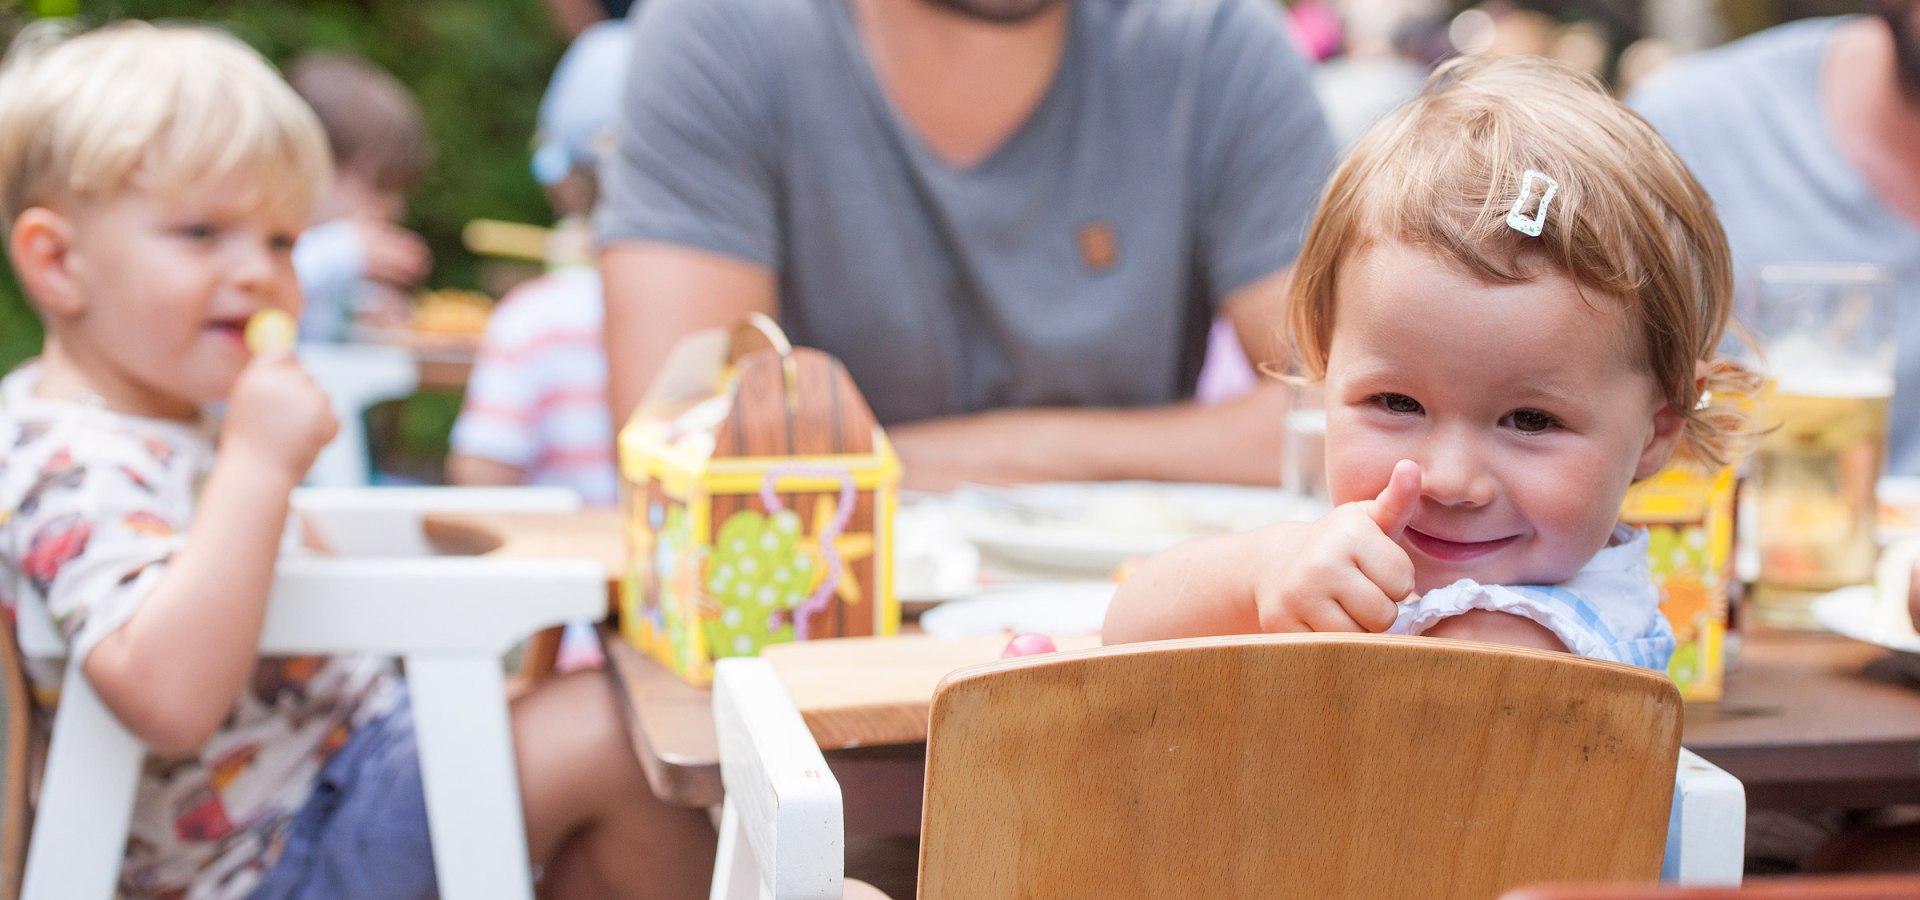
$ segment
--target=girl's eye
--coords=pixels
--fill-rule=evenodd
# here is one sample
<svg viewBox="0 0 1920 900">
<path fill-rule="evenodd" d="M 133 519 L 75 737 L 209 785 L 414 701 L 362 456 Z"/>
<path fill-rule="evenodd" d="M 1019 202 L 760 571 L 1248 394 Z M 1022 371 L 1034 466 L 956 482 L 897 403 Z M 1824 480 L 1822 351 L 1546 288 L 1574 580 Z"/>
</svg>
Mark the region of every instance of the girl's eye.
<svg viewBox="0 0 1920 900">
<path fill-rule="evenodd" d="M 218 236 L 218 229 L 213 225 L 206 223 L 192 223 L 179 227 L 178 233 L 187 238 L 194 240 L 206 240 Z"/>
<path fill-rule="evenodd" d="M 1419 402 L 1403 394 L 1391 393 L 1380 393 L 1373 398 L 1382 408 L 1391 413 L 1406 415 L 1418 414 L 1423 411 Z"/>
<path fill-rule="evenodd" d="M 1508 424 L 1520 433 L 1531 434 L 1541 433 L 1559 425 L 1559 420 L 1550 414 L 1541 411 L 1522 409 L 1509 414 L 1507 418 Z"/>
<path fill-rule="evenodd" d="M 270 247 L 277 252 L 288 252 L 292 250 L 296 241 L 296 236 L 288 234 L 274 234 L 269 239 Z"/>
</svg>

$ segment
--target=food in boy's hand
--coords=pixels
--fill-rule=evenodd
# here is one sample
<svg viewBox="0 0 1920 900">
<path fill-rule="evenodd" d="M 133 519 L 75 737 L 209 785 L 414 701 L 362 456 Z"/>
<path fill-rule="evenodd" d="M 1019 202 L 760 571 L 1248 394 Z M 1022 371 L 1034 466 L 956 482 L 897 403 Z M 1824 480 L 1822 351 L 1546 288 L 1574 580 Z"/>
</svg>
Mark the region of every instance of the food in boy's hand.
<svg viewBox="0 0 1920 900">
<path fill-rule="evenodd" d="M 1015 636 L 1008 642 L 1001 655 L 1003 659 L 1054 652 L 1058 649 L 1052 639 L 1047 635 L 1035 633 L 1023 633 Z"/>
<path fill-rule="evenodd" d="M 267 308 L 254 313 L 248 320 L 244 333 L 244 341 L 249 351 L 255 354 L 291 349 L 297 336 L 297 325 L 291 314 L 276 308 Z"/>
<path fill-rule="evenodd" d="M 479 292 L 456 289 L 443 289 L 419 295 L 416 300 L 410 325 L 417 331 L 441 334 L 466 335 L 478 335 L 484 332 L 493 303 L 491 298 Z"/>
</svg>

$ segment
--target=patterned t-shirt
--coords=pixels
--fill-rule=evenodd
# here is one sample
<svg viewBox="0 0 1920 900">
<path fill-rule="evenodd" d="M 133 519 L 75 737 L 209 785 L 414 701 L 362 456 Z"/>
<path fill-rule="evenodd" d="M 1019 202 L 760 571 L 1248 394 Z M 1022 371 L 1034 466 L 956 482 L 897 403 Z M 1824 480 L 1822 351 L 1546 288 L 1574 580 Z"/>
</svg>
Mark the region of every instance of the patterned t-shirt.
<svg viewBox="0 0 1920 900">
<path fill-rule="evenodd" d="M 215 457 L 211 430 L 200 425 L 122 415 L 85 405 L 35 397 L 39 366 L 30 362 L 0 380 L 0 601 L 25 646 L 42 634 L 64 642 L 71 657 L 80 658 L 128 619 L 163 576 L 171 556 L 184 547 L 199 489 Z M 132 897 L 243 898 L 278 857 L 286 826 L 306 800 L 322 764 L 361 725 L 389 709 L 398 695 L 392 662 L 372 657 L 263 658 L 225 722 L 196 754 L 174 758 L 148 757 L 140 781 L 120 889 Z M 56 660 L 38 659 L 27 664 L 39 714 L 51 717 L 63 671 Z"/>
</svg>

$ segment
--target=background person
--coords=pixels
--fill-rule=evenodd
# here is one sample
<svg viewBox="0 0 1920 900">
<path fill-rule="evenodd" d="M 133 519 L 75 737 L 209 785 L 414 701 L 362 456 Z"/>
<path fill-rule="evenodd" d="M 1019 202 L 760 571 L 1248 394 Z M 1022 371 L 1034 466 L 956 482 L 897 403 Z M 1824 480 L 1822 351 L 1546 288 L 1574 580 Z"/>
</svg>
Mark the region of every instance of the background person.
<svg viewBox="0 0 1920 900">
<path fill-rule="evenodd" d="M 1279 360 L 1271 316 L 1334 150 L 1308 76 L 1277 8 L 1262 0 L 1155 3 L 1124 0 L 857 0 L 823 5 L 805 0 L 651 0 L 640 9 L 617 154 L 609 163 L 600 218 L 613 418 L 624 421 L 676 340 L 697 329 L 733 324 L 751 311 L 776 315 L 794 341 L 841 357 L 892 438 L 914 485 L 1053 479 L 1276 481 L 1285 391 L 1276 384 L 1210 407 L 1189 403 L 1213 313 L 1234 319 L 1254 361 Z"/>
</svg>

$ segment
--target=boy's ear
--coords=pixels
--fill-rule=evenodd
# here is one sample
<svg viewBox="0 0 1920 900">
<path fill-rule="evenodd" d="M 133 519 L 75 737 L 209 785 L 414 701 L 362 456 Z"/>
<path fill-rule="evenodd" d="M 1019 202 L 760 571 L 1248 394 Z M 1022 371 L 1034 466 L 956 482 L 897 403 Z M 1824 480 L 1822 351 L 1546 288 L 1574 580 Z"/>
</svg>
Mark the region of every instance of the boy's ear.
<svg viewBox="0 0 1920 900">
<path fill-rule="evenodd" d="M 72 232 L 70 219 L 58 212 L 44 207 L 33 207 L 24 211 L 15 221 L 9 237 L 8 249 L 15 271 L 27 294 L 44 316 L 70 318 L 83 312 L 84 301 L 72 268 Z"/>
</svg>

